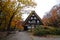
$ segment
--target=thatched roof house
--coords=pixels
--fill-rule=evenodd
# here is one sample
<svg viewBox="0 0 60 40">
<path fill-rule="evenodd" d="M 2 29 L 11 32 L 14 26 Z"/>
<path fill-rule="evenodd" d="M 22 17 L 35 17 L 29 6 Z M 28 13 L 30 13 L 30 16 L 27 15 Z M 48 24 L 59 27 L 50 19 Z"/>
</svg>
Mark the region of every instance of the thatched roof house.
<svg viewBox="0 0 60 40">
<path fill-rule="evenodd" d="M 30 28 L 32 26 L 36 27 L 38 25 L 43 25 L 41 18 L 37 15 L 35 11 L 32 11 L 25 21 L 24 23 L 24 27 L 29 27 Z"/>
</svg>

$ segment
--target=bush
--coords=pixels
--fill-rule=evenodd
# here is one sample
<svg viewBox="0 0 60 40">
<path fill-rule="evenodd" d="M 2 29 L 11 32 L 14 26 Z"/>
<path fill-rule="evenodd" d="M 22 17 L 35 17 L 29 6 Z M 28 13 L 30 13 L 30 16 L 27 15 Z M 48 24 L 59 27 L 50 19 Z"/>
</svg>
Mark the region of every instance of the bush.
<svg viewBox="0 0 60 40">
<path fill-rule="evenodd" d="M 52 35 L 60 35 L 60 28 L 49 27 L 48 25 L 48 27 L 38 26 L 35 28 L 34 29 L 33 33 L 34 31 L 34 35 L 41 36 Z"/>
<path fill-rule="evenodd" d="M 60 28 L 55 28 L 51 27 L 50 29 L 49 27 L 49 33 L 52 35 L 60 35 Z M 52 30 L 52 28 L 53 28 L 53 29 Z"/>
<path fill-rule="evenodd" d="M 52 34 L 56 35 L 60 35 L 60 29 L 59 28 L 55 28 L 55 29 Z"/>
<path fill-rule="evenodd" d="M 39 26 L 35 28 L 34 31 L 34 35 L 42 36 L 47 34 L 47 31 L 46 33 L 47 29 L 46 31 L 42 26 Z"/>
</svg>

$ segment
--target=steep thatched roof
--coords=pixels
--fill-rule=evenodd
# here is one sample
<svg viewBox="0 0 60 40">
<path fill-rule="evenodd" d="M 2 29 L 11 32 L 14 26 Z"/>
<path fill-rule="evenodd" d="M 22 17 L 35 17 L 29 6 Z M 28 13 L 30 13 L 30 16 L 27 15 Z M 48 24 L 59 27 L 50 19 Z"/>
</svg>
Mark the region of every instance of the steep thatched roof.
<svg viewBox="0 0 60 40">
<path fill-rule="evenodd" d="M 28 20 L 32 15 L 33 14 L 40 20 L 43 25 L 41 18 L 37 15 L 35 11 L 32 11 L 29 16 L 28 16 L 24 22 L 25 25 Z"/>
</svg>

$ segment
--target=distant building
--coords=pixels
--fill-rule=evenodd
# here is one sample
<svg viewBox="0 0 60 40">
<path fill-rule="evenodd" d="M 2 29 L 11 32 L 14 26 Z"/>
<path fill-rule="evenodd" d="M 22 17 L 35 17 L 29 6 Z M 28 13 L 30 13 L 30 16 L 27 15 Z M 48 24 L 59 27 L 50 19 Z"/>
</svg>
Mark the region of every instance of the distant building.
<svg viewBox="0 0 60 40">
<path fill-rule="evenodd" d="M 24 22 L 24 29 L 28 29 L 26 28 L 30 29 L 28 28 L 34 28 L 38 25 L 43 25 L 41 18 L 37 15 L 35 11 L 32 11 L 25 21 Z"/>
</svg>

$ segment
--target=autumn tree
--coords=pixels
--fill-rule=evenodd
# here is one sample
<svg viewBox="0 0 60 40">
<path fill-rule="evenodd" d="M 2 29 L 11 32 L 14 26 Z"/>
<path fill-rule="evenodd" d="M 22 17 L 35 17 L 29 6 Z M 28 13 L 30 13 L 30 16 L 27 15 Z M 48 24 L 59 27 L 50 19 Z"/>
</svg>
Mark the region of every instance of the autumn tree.
<svg viewBox="0 0 60 40">
<path fill-rule="evenodd" d="M 30 6 L 33 7 L 34 5 L 37 5 L 32 0 L 0 0 L 0 15 L 1 17 L 0 17 L 0 27 L 2 27 L 3 25 L 4 29 L 7 28 L 7 30 L 10 30 L 11 23 L 15 16 L 15 19 L 17 19 L 18 18 L 20 20 L 21 19 L 21 12 L 20 12 L 22 8 L 23 8 L 25 7 L 28 6 L 28 7 Z M 17 15 L 20 16 L 20 18 L 17 17 Z M 19 14 L 19 15 L 18 14 Z M 17 17 L 17 18 L 16 17 Z"/>
<path fill-rule="evenodd" d="M 52 9 L 51 11 L 52 15 L 53 25 L 58 26 L 60 22 L 60 3 L 59 5 L 55 5 Z"/>
<path fill-rule="evenodd" d="M 58 26 L 59 28 L 60 24 L 60 4 L 58 5 L 53 6 L 53 8 L 49 11 L 51 12 L 49 12 L 45 15 L 43 19 L 44 25 L 54 26 L 57 27 Z"/>
</svg>

